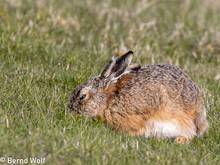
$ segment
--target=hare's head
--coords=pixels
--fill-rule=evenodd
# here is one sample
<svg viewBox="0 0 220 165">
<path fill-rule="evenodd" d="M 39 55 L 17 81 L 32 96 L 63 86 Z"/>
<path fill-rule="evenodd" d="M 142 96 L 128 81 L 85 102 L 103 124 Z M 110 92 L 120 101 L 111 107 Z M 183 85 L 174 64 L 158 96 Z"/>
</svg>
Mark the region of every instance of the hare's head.
<svg viewBox="0 0 220 165">
<path fill-rule="evenodd" d="M 113 56 L 110 61 L 101 74 L 101 75 L 94 77 L 88 80 L 88 81 L 74 89 L 70 98 L 68 105 L 69 108 L 74 111 L 83 115 L 93 117 L 98 117 L 102 116 L 103 112 L 103 111 L 108 105 L 108 99 L 114 94 L 113 90 L 109 90 L 109 88 L 113 89 L 114 84 L 117 84 L 117 80 L 122 76 L 129 73 L 133 70 L 134 70 L 140 67 L 138 66 L 134 67 L 130 67 L 133 52 L 131 51 L 130 51 L 120 57 L 117 58 Z"/>
</svg>

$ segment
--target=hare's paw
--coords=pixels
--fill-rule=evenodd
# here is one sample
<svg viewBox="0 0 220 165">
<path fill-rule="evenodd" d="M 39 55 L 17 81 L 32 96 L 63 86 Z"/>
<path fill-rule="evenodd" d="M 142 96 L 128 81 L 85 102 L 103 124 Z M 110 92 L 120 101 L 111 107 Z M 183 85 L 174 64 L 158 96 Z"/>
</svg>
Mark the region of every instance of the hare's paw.
<svg viewBox="0 0 220 165">
<path fill-rule="evenodd" d="M 184 144 L 190 141 L 189 140 L 187 137 L 183 136 L 177 136 L 174 141 L 179 144 Z"/>
</svg>

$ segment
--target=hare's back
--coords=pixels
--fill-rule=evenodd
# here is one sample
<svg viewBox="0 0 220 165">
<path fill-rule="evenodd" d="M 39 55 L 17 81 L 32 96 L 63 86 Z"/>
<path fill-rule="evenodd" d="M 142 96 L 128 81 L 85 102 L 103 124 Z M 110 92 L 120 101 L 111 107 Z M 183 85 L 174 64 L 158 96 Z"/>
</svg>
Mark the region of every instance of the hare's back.
<svg viewBox="0 0 220 165">
<path fill-rule="evenodd" d="M 195 104 L 199 102 L 197 101 L 201 101 L 201 93 L 198 87 L 197 86 L 186 73 L 176 66 L 168 64 L 156 64 L 154 65 L 146 65 L 141 68 L 135 75 L 133 79 L 129 82 L 126 88 L 127 92 L 132 92 L 137 91 L 134 93 L 143 93 L 146 95 L 153 95 L 156 97 L 158 96 L 162 98 L 165 93 L 169 98 L 183 102 L 186 104 Z"/>
<path fill-rule="evenodd" d="M 148 76 L 147 77 L 147 78 L 154 79 L 156 81 L 166 81 L 164 82 L 171 81 L 179 82 L 184 78 L 186 80 L 191 81 L 193 83 L 189 76 L 182 70 L 177 66 L 168 64 L 154 64 L 150 65 L 147 65 L 143 66 L 140 70 L 141 76 L 143 76 L 142 74 L 146 75 L 144 77 Z"/>
</svg>

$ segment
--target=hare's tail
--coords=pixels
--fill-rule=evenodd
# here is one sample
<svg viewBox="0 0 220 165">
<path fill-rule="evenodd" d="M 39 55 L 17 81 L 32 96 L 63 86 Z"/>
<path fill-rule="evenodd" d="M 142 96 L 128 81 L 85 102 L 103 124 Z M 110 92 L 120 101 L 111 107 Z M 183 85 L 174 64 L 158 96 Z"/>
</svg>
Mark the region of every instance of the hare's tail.
<svg viewBox="0 0 220 165">
<path fill-rule="evenodd" d="M 208 122 L 206 118 L 206 110 L 204 106 L 203 106 L 198 110 L 200 111 L 196 112 L 195 124 L 197 129 L 197 136 L 199 136 L 203 134 L 208 128 Z"/>
</svg>

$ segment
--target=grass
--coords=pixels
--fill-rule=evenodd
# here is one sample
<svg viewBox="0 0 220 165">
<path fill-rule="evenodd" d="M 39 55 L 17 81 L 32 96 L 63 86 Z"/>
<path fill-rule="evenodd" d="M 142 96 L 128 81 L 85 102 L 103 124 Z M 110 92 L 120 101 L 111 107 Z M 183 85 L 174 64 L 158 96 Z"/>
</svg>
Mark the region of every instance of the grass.
<svg viewBox="0 0 220 165">
<path fill-rule="evenodd" d="M 220 4 L 218 0 L 166 1 L 159 0 L 127 1 L 108 0 L 104 1 L 94 0 L 87 1 L 55 0 L 40 0 L 36 1 L 28 0 L 1 0 L 0 5 L 0 124 L 0 156 L 17 158 L 46 157 L 46 164 L 127 164 L 220 164 L 220 79 L 216 76 L 220 74 Z M 118 50 L 131 50 L 135 52 L 134 61 L 144 64 L 153 63 L 170 63 L 178 65 L 186 71 L 205 93 L 206 104 L 210 129 L 203 137 L 194 139 L 190 144 L 179 145 L 167 140 L 146 139 L 142 137 L 130 137 L 124 134 L 119 134 L 106 127 L 102 121 L 94 121 L 75 116 L 65 111 L 67 102 L 73 88 L 92 76 L 99 74 L 111 55 Z"/>
</svg>

